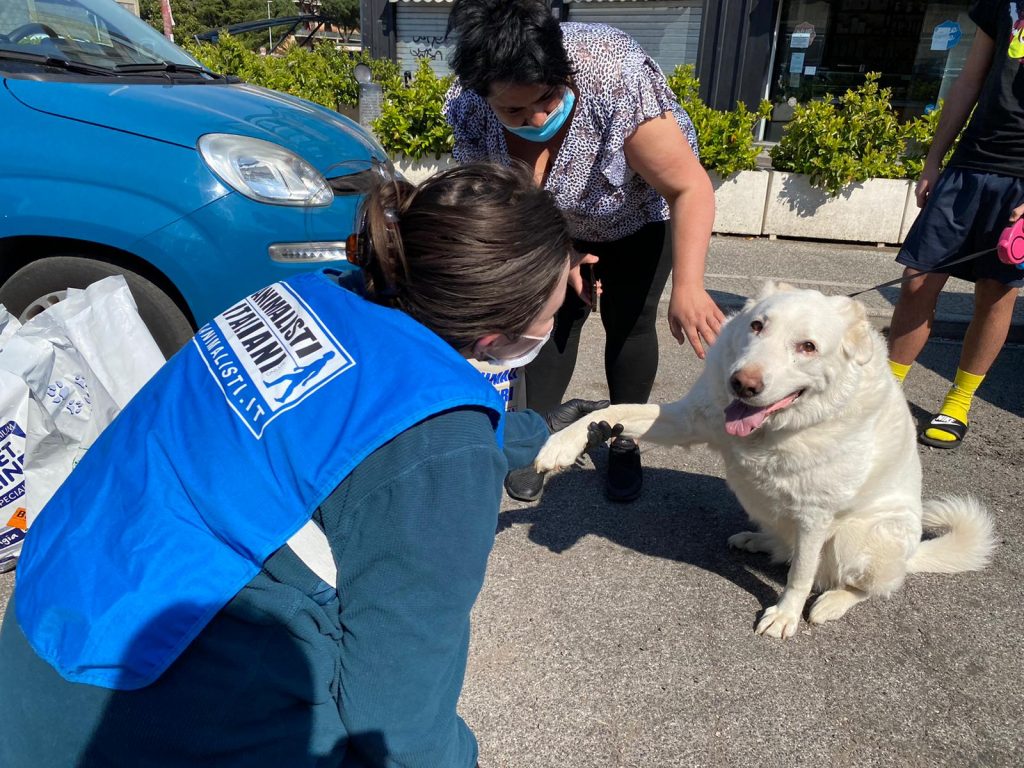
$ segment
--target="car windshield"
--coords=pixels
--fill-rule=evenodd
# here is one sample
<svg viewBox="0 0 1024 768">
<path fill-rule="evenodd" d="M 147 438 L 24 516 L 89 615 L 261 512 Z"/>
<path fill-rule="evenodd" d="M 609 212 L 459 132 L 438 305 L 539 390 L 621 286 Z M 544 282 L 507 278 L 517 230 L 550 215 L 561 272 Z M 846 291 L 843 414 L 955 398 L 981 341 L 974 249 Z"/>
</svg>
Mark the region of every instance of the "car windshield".
<svg viewBox="0 0 1024 768">
<path fill-rule="evenodd" d="M 137 74 L 142 65 L 148 65 L 160 70 L 199 67 L 198 63 L 151 27 L 112 0 L 0 0 L 0 64 L 9 61 L 29 62 L 37 60 L 51 66 L 61 66 L 72 71 L 101 74 Z"/>
</svg>

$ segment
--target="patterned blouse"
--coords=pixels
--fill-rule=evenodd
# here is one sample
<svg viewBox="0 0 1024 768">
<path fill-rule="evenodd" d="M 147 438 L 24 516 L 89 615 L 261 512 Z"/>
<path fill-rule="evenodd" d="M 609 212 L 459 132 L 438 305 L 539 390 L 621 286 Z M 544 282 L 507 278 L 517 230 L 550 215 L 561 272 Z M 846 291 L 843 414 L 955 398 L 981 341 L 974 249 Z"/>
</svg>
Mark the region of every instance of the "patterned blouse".
<svg viewBox="0 0 1024 768">
<path fill-rule="evenodd" d="M 544 184 L 566 217 L 574 239 L 603 243 L 630 235 L 649 223 L 668 220 L 670 211 L 664 198 L 627 165 L 623 144 L 643 122 L 672 111 L 692 150 L 697 153 L 697 139 L 693 124 L 670 89 L 660 68 L 629 35 L 606 24 L 562 23 L 564 46 L 575 71 L 574 82 L 579 93 L 570 125 Z M 489 160 L 510 164 L 503 127 L 485 100 L 473 91 L 464 91 L 456 80 L 447 93 L 443 114 L 454 130 L 454 159 L 461 163 Z"/>
</svg>

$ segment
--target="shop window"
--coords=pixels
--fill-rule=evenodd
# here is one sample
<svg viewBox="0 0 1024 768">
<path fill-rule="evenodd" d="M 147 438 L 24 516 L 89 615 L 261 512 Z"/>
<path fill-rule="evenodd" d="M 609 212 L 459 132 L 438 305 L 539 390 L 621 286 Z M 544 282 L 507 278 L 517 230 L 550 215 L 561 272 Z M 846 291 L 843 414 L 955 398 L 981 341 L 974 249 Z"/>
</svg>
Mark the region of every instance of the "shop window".
<svg viewBox="0 0 1024 768">
<path fill-rule="evenodd" d="M 777 141 L 796 104 L 813 99 L 833 98 L 862 83 L 867 72 L 880 72 L 880 86 L 892 89 L 892 105 L 902 120 L 911 119 L 934 108 L 959 73 L 974 37 L 975 27 L 967 16 L 968 0 L 939 2 L 928 0 L 782 0 L 775 53 L 768 96 L 774 107 L 772 119 L 766 129 L 765 140 Z"/>
</svg>

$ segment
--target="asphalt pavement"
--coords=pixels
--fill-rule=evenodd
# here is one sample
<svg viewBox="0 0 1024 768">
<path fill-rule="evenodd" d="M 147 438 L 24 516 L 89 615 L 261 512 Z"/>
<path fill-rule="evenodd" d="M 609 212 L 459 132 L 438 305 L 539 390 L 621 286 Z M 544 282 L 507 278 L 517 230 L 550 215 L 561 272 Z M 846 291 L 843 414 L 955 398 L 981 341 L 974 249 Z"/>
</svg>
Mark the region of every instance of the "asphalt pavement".
<svg viewBox="0 0 1024 768">
<path fill-rule="evenodd" d="M 624 506 L 605 501 L 601 491 L 605 453 L 596 450 L 583 466 L 552 477 L 539 504 L 504 501 L 485 587 L 474 611 L 473 638 L 460 712 L 480 738 L 482 768 L 741 766 L 1024 766 L 1024 659 L 1022 467 L 1024 463 L 1024 347 L 1012 342 L 1004 350 L 975 400 L 967 441 L 954 452 L 920 447 L 926 493 L 969 492 L 982 497 L 994 517 L 1001 543 L 990 568 L 977 574 L 913 575 L 895 596 L 861 603 L 839 622 L 803 629 L 788 642 L 759 637 L 752 632 L 760 611 L 775 602 L 786 573 L 759 555 L 729 551 L 726 536 L 745 528 L 745 516 L 724 482 L 721 462 L 706 450 L 645 449 L 645 491 L 638 501 Z M 794 241 L 716 237 L 709 255 L 707 285 L 723 307 L 736 307 L 768 278 L 845 294 L 899 276 L 893 250 Z M 915 417 L 922 420 L 939 404 L 955 369 L 963 327 L 970 312 L 970 285 L 951 281 L 938 312 L 940 337 L 929 343 L 904 386 Z M 652 401 L 674 401 L 696 380 L 702 364 L 689 349 L 677 345 L 661 322 L 661 365 Z M 595 317 L 586 326 L 578 366 L 567 396 L 598 398 L 605 394 L 601 356 L 603 333 Z M 884 328 L 898 292 L 888 289 L 862 297 L 876 325 Z M 13 578 L 0 575 L 0 611 L 7 602 Z"/>
</svg>

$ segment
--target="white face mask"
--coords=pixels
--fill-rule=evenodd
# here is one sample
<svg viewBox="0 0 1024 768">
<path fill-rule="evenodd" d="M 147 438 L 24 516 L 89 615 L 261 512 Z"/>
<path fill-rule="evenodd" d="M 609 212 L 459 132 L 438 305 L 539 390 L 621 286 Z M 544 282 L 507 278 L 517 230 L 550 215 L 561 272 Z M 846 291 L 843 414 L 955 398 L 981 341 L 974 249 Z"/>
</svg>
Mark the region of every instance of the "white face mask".
<svg viewBox="0 0 1024 768">
<path fill-rule="evenodd" d="M 545 343 L 549 340 L 553 329 L 548 331 L 544 337 L 537 337 L 524 334 L 519 339 L 529 339 L 537 342 L 526 351 L 514 358 L 504 358 L 496 357 L 487 352 L 484 353 L 490 362 L 501 369 L 506 369 L 517 368 L 525 366 L 534 360 L 540 352 Z"/>
</svg>

